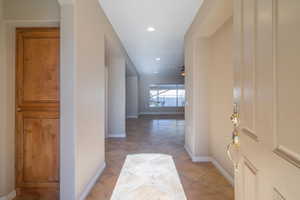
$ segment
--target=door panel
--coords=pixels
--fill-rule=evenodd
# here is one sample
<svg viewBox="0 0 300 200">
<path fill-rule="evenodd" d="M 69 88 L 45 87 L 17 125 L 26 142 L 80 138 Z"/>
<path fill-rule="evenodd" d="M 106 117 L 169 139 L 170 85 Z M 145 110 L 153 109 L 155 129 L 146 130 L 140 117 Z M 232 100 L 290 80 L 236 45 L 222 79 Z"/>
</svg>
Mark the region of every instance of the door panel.
<svg viewBox="0 0 300 200">
<path fill-rule="evenodd" d="M 244 159 L 243 166 L 244 171 L 243 169 L 244 175 L 243 173 L 244 180 L 244 184 L 245 188 L 243 189 L 245 193 L 244 194 L 244 199 L 247 200 L 257 200 L 257 170 L 248 160 Z"/>
<path fill-rule="evenodd" d="M 23 166 L 24 164 L 24 182 L 58 182 L 58 150 L 58 120 L 58 116 L 50 118 L 52 116 L 30 116 L 24 114 L 23 119 L 24 155 Z"/>
<path fill-rule="evenodd" d="M 275 87 L 277 105 L 276 106 L 276 118 L 277 122 L 276 133 L 276 151 L 280 152 L 296 162 L 300 168 L 300 149 L 299 140 L 295 140 L 295 138 L 300 139 L 299 134 L 300 114 L 300 105 L 299 81 L 300 69 L 299 65 L 300 61 L 299 55 L 300 49 L 300 42 L 299 38 L 300 32 L 300 16 L 299 18 L 300 4 L 296 1 L 292 1 L 288 3 L 283 1 L 276 1 L 275 5 L 277 14 L 277 18 L 274 24 L 274 28 L 276 36 L 274 43 L 276 47 L 275 52 L 275 72 L 276 76 L 275 79 L 276 89 Z"/>
<path fill-rule="evenodd" d="M 18 195 L 23 196 L 30 194 L 30 198 L 51 199 L 58 199 L 59 171 L 59 29 L 55 28 L 23 28 L 17 30 L 16 79 L 16 170 L 16 182 Z"/>
<path fill-rule="evenodd" d="M 34 101 L 51 102 L 51 101 L 58 102 L 59 97 L 58 94 L 58 70 L 57 66 L 59 61 L 58 55 L 56 54 L 59 44 L 59 39 L 57 38 L 52 39 L 46 38 L 47 39 L 41 38 L 41 39 L 27 37 L 24 41 L 24 46 L 23 53 L 24 51 L 23 74 L 23 101 L 28 102 Z"/>
<path fill-rule="evenodd" d="M 59 118 L 58 113 L 36 112 L 19 112 L 18 115 L 19 126 L 18 137 L 21 142 L 20 146 L 22 146 L 22 155 L 19 160 L 20 172 L 22 175 L 22 179 L 19 180 L 23 184 L 30 183 L 34 183 L 38 185 L 40 183 L 58 183 L 58 142 Z"/>
<path fill-rule="evenodd" d="M 254 119 L 255 115 L 254 110 L 254 103 L 255 103 L 254 99 L 255 77 L 255 28 L 254 30 L 255 22 L 255 18 L 256 0 L 247 0 L 242 3 L 243 14 L 242 19 L 243 28 L 244 31 L 242 36 L 244 45 L 243 46 L 243 62 L 242 69 L 243 75 L 242 84 L 242 96 L 241 103 L 243 106 L 243 113 L 241 113 L 242 121 L 241 119 L 242 125 L 241 123 L 242 128 L 246 133 L 251 134 L 256 137 L 254 133 L 255 129 L 254 124 L 255 123 Z"/>
<path fill-rule="evenodd" d="M 38 107 L 39 109 L 46 107 L 57 107 L 59 100 L 59 67 L 58 69 L 59 61 L 59 33 L 54 29 L 34 29 L 24 31 L 24 29 L 19 29 L 17 36 L 17 78 L 18 86 L 17 90 L 18 94 L 18 106 L 22 108 L 31 107 L 29 108 Z"/>
<path fill-rule="evenodd" d="M 241 122 L 239 127 L 240 133 L 239 141 L 241 158 L 238 170 L 236 172 L 236 200 L 243 200 L 253 199 L 258 200 L 300 200 L 300 136 L 298 126 L 300 122 L 300 94 L 299 90 L 300 80 L 300 61 L 299 57 L 300 47 L 300 1 L 296 0 L 234 0 L 235 64 L 235 85 L 234 98 L 239 107 L 240 118 Z"/>
</svg>

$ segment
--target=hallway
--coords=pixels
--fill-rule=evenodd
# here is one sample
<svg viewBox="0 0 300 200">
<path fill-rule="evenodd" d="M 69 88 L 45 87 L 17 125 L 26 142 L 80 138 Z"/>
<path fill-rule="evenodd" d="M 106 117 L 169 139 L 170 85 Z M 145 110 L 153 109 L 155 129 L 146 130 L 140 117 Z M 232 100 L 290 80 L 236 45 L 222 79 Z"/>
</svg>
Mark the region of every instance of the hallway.
<svg viewBox="0 0 300 200">
<path fill-rule="evenodd" d="M 211 163 L 193 163 L 184 149 L 184 121 L 183 116 L 143 116 L 138 119 L 128 119 L 126 123 L 127 135 L 127 139 L 120 139 L 110 138 L 106 140 L 106 161 L 107 166 L 100 178 L 88 197 L 87 200 L 109 200 L 117 180 L 127 154 L 148 153 L 160 153 L 169 154 L 173 156 L 182 183 L 188 200 L 233 200 L 234 198 L 233 188 Z"/>
</svg>

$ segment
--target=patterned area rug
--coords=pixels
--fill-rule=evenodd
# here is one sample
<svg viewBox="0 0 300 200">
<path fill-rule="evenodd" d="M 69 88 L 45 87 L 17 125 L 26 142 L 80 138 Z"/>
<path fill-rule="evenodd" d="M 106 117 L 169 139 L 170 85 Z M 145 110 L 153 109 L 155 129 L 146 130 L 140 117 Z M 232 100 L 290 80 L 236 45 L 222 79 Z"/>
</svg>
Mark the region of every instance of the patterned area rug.
<svg viewBox="0 0 300 200">
<path fill-rule="evenodd" d="M 171 156 L 167 155 L 159 154 L 137 154 L 135 155 L 128 155 L 126 159 L 123 167 L 114 190 L 112 195 L 111 200 L 187 200 L 177 172 L 174 162 Z"/>
</svg>

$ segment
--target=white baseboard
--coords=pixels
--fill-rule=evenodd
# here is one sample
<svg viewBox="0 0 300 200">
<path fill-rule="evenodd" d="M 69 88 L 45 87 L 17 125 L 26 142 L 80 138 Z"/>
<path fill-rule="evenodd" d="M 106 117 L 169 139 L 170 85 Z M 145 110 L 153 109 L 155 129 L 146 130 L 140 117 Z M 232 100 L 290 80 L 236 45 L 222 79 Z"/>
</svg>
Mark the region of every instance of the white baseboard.
<svg viewBox="0 0 300 200">
<path fill-rule="evenodd" d="M 98 179 L 102 173 L 106 166 L 106 165 L 105 161 L 98 169 L 95 175 L 91 179 L 88 184 L 85 188 L 84 190 L 79 197 L 79 200 L 85 200 L 96 183 Z"/>
<path fill-rule="evenodd" d="M 214 158 L 210 157 L 202 157 L 194 156 L 191 152 L 189 148 L 185 145 L 185 149 L 189 155 L 192 161 L 195 162 L 211 162 L 219 171 L 228 181 L 234 188 L 234 177 L 231 176 Z"/>
<path fill-rule="evenodd" d="M 190 157 L 193 162 L 211 162 L 211 158 L 206 156 L 194 156 L 188 147 L 185 145 L 184 147 Z"/>
<path fill-rule="evenodd" d="M 138 115 L 129 115 L 125 118 L 130 119 L 137 119 L 138 117 Z"/>
<path fill-rule="evenodd" d="M 126 138 L 126 133 L 121 133 L 119 134 L 108 134 L 108 138 Z"/>
<path fill-rule="evenodd" d="M 185 113 L 183 112 L 140 112 L 139 115 L 182 115 Z"/>
<path fill-rule="evenodd" d="M 8 194 L 4 196 L 0 197 L 0 200 L 13 200 L 16 196 L 16 191 L 15 190 L 13 191 Z"/>
<path fill-rule="evenodd" d="M 213 164 L 219 171 L 228 181 L 234 188 L 234 177 L 231 176 L 216 160 L 212 158 L 212 161 L 211 161 Z"/>
</svg>

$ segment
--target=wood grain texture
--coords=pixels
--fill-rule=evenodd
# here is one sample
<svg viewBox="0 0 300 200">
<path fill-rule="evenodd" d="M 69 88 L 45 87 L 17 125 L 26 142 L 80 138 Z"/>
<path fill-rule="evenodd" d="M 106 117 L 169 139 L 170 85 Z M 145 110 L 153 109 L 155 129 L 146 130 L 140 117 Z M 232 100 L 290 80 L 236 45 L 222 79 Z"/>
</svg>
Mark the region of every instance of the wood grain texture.
<svg viewBox="0 0 300 200">
<path fill-rule="evenodd" d="M 59 28 L 22 28 L 17 30 L 16 41 L 17 46 L 16 55 L 16 180 L 17 192 L 19 196 L 30 194 L 32 199 L 58 199 L 59 175 L 59 44 Z"/>
<path fill-rule="evenodd" d="M 51 108 L 55 110 L 58 109 L 59 103 L 59 50 L 60 43 L 59 36 L 59 29 L 55 28 L 41 28 L 35 29 L 17 29 L 17 42 L 16 65 L 17 102 L 19 108 L 30 110 L 34 109 L 38 110 L 45 109 L 49 110 Z"/>
<path fill-rule="evenodd" d="M 58 102 L 59 97 L 58 88 L 58 68 L 57 68 L 59 60 L 57 52 L 59 45 L 59 40 L 57 37 L 53 38 L 41 38 L 29 37 L 24 39 L 24 43 L 23 50 L 24 54 L 23 67 L 23 99 L 24 103 L 33 101 L 34 102 L 44 101 L 53 102 L 51 101 Z"/>
<path fill-rule="evenodd" d="M 58 141 L 58 116 L 55 116 L 52 118 L 48 116 L 29 116 L 24 115 L 23 119 L 24 155 L 24 165 L 23 170 L 24 176 L 23 178 L 24 182 L 58 182 L 58 153 L 57 149 Z"/>
</svg>

